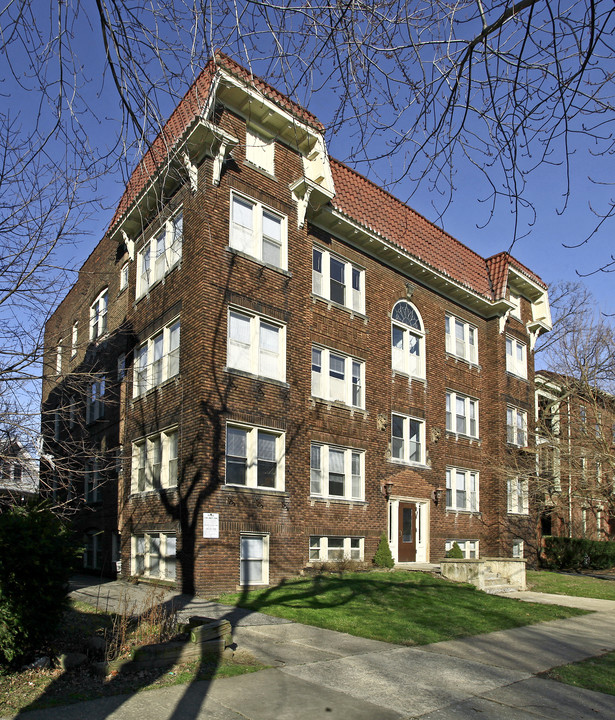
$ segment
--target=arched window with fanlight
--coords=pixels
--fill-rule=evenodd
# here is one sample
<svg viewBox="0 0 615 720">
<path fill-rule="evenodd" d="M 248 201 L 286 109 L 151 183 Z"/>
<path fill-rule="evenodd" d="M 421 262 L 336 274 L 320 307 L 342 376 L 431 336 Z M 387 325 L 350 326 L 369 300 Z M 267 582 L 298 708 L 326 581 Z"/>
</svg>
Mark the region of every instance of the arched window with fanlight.
<svg viewBox="0 0 615 720">
<path fill-rule="evenodd" d="M 415 378 L 425 379 L 425 334 L 423 325 L 420 315 L 414 306 L 406 301 L 402 300 L 395 304 L 392 314 L 392 369 Z"/>
</svg>

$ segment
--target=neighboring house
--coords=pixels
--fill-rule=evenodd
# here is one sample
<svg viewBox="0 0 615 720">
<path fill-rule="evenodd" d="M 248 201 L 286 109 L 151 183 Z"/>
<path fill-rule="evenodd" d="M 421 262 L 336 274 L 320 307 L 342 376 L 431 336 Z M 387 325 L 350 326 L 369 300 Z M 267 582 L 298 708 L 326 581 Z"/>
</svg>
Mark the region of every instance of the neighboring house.
<svg viewBox="0 0 615 720">
<path fill-rule="evenodd" d="M 544 497 L 541 519 L 541 534 L 604 540 L 615 540 L 615 398 L 607 393 L 590 388 L 587 384 L 552 372 L 542 370 L 536 373 L 536 411 L 537 485 Z"/>
<path fill-rule="evenodd" d="M 9 437 L 0 441 L 0 506 L 10 504 L 24 504 L 28 500 L 37 496 L 39 491 L 39 482 L 38 461 L 31 455 L 20 441 L 14 438 Z"/>
<path fill-rule="evenodd" d="M 53 369 L 44 382 L 46 452 L 68 458 L 83 481 L 90 512 L 79 512 L 80 529 L 91 537 L 91 568 L 110 573 L 119 547 L 122 574 L 180 583 L 186 591 L 206 592 L 277 582 L 310 564 L 345 559 L 370 562 L 384 530 L 397 563 L 437 562 L 456 541 L 466 557 L 511 556 L 520 546 L 503 520 L 528 514 L 527 503 L 500 473 L 509 446 L 527 442 L 520 428 L 534 424 L 533 347 L 537 335 L 551 327 L 546 284 L 506 252 L 484 259 L 373 183 L 327 154 L 323 126 L 314 116 L 220 53 L 204 69 L 132 176 L 108 230 L 81 269 L 78 280 L 46 325 L 46 365 Z"/>
</svg>

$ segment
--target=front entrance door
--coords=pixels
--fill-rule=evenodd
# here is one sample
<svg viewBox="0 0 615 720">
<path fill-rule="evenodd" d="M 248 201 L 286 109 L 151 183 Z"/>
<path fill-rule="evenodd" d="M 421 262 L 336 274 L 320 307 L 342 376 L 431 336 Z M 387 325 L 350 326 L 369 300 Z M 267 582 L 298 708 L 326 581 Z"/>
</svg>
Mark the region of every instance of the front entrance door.
<svg viewBox="0 0 615 720">
<path fill-rule="evenodd" d="M 417 508 L 415 503 L 399 502 L 398 519 L 398 562 L 416 562 L 416 528 L 415 524 L 417 515 Z"/>
</svg>

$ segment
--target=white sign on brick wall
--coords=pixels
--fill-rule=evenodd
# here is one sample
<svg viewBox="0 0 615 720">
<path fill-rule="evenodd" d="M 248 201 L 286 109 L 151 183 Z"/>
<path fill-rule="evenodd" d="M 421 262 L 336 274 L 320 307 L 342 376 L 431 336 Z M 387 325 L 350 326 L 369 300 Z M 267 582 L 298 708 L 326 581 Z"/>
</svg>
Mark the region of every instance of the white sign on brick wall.
<svg viewBox="0 0 615 720">
<path fill-rule="evenodd" d="M 219 537 L 219 513 L 203 513 L 203 538 L 218 539 Z"/>
</svg>

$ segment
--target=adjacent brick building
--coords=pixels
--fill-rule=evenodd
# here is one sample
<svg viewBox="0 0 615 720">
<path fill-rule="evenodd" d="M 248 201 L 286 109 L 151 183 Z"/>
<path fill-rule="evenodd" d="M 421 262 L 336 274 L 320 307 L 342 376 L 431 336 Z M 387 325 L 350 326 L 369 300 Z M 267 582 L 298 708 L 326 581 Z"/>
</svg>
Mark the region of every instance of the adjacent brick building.
<svg viewBox="0 0 615 720">
<path fill-rule="evenodd" d="M 596 390 L 589 382 L 542 370 L 536 373 L 536 429 L 535 440 L 537 453 L 536 508 L 541 514 L 541 534 L 598 540 L 612 540 L 615 536 L 615 398 L 610 394 Z"/>
<path fill-rule="evenodd" d="M 185 590 L 205 593 L 241 586 L 273 583 L 313 563 L 347 558 L 371 561 L 381 532 L 387 533 L 396 562 L 436 562 L 456 540 L 467 557 L 509 555 L 520 550 L 507 518 L 529 518 L 526 491 L 501 474 L 511 448 L 527 445 L 527 427 L 534 422 L 533 347 L 537 334 L 551 327 L 547 291 L 543 281 L 505 252 L 484 259 L 359 174 L 328 156 L 320 121 L 222 54 L 217 54 L 195 82 L 131 178 L 107 232 L 81 270 L 78 280 L 46 325 L 48 376 L 44 386 L 47 450 L 54 458 L 69 458 L 72 482 L 84 485 L 88 507 L 77 515 L 81 530 L 87 534 L 90 566 L 108 572 L 121 557 L 121 573 L 179 582 Z"/>
</svg>

